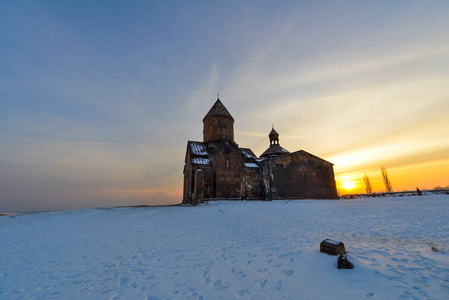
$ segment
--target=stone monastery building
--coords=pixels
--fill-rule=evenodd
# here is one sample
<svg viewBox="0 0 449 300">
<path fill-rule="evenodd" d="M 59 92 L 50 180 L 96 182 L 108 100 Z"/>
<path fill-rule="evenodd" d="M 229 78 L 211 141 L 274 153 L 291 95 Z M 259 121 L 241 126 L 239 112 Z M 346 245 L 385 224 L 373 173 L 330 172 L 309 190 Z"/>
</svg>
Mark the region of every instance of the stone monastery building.
<svg viewBox="0 0 449 300">
<path fill-rule="evenodd" d="M 203 142 L 188 141 L 185 160 L 183 203 L 196 205 L 206 200 L 231 199 L 260 199 L 264 200 L 281 199 L 338 199 L 334 177 L 333 164 L 302 150 L 291 153 L 279 145 L 279 135 L 273 128 L 269 134 L 270 144 L 268 148 L 259 158 L 248 148 L 239 148 L 234 139 L 234 119 L 219 99 L 215 103 L 203 119 Z"/>
</svg>

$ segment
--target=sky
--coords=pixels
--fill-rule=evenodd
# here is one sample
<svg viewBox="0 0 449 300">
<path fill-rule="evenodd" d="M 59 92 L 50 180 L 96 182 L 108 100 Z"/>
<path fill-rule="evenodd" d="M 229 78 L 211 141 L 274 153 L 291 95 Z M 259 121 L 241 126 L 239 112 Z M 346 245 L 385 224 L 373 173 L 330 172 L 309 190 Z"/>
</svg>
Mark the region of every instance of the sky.
<svg viewBox="0 0 449 300">
<path fill-rule="evenodd" d="M 58 1 L 0 1 L 0 212 L 76 209 L 102 206 L 179 203 L 182 197 L 183 169 L 187 140 L 202 141 L 202 119 L 216 100 L 217 94 L 234 118 L 235 139 L 239 146 L 251 148 L 258 156 L 269 146 L 268 134 L 273 124 L 280 136 L 280 144 L 289 151 L 304 150 L 333 163 L 339 194 L 364 192 L 363 175 L 369 175 L 375 192 L 385 191 L 381 176 L 381 165 L 386 167 L 395 191 L 449 186 L 449 1 Z"/>
</svg>

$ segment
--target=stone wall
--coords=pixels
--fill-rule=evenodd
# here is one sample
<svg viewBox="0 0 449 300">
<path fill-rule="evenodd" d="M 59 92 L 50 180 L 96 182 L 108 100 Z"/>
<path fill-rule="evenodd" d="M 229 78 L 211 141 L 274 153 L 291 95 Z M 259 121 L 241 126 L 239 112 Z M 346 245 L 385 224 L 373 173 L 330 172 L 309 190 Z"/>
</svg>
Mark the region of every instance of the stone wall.
<svg viewBox="0 0 449 300">
<path fill-rule="evenodd" d="M 244 171 L 244 160 L 241 153 L 233 142 L 222 142 L 210 152 L 209 157 L 214 175 L 213 182 L 215 198 L 241 198 L 243 192 L 242 190 L 242 186 Z"/>
<path fill-rule="evenodd" d="M 261 173 L 259 168 L 245 168 L 244 173 L 244 177 L 242 183 L 243 187 L 243 191 L 242 196 L 246 199 L 264 199 L 264 193 Z"/>
<path fill-rule="evenodd" d="M 230 118 L 225 116 L 215 116 L 213 117 L 209 117 L 204 119 L 203 124 L 203 142 L 218 141 L 227 140 L 234 141 L 234 134 L 233 125 L 234 121 Z M 224 130 L 224 137 L 223 139 L 223 128 Z"/>
<path fill-rule="evenodd" d="M 302 151 L 281 155 L 262 162 L 263 172 L 263 179 L 266 192 L 266 197 L 269 199 L 295 198 L 322 199 L 334 199 L 338 198 L 334 178 L 333 165 L 319 158 Z"/>
</svg>

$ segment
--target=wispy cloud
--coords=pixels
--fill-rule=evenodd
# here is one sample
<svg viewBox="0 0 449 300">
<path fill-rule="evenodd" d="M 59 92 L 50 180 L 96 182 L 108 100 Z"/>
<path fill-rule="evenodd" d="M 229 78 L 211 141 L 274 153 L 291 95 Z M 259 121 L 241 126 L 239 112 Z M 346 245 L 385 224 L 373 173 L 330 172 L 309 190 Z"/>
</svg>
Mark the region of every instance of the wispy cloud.
<svg viewBox="0 0 449 300">
<path fill-rule="evenodd" d="M 203 106 L 209 103 L 212 96 L 217 90 L 217 82 L 219 77 L 218 70 L 216 63 L 214 63 L 211 67 L 210 71 L 207 77 L 202 80 L 201 86 L 194 90 L 191 96 L 188 104 L 188 108 L 192 110 L 196 108 L 201 105 Z"/>
<path fill-rule="evenodd" d="M 331 65 L 316 65 L 307 69 L 301 69 L 293 71 L 288 74 L 284 74 L 265 85 L 265 89 L 258 92 L 265 93 L 272 93 L 281 90 L 288 89 L 314 83 L 326 83 L 335 79 L 347 78 L 354 76 L 360 76 L 360 74 L 368 74 L 384 70 L 388 71 L 407 64 L 414 64 L 418 61 L 429 60 L 447 57 L 449 54 L 449 48 L 444 46 L 439 49 L 432 48 L 422 50 L 418 52 L 414 52 L 395 54 L 391 56 L 378 57 L 371 61 L 360 60 L 358 61 L 349 61 L 346 57 L 343 63 Z"/>
</svg>

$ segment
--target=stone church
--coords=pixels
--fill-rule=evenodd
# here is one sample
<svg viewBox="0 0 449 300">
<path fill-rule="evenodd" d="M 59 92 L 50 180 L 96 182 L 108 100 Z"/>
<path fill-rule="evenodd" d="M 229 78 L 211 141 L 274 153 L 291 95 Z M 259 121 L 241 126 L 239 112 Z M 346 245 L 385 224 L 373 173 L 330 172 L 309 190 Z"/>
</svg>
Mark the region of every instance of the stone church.
<svg viewBox="0 0 449 300">
<path fill-rule="evenodd" d="M 273 128 L 269 134 L 270 145 L 264 153 L 258 158 L 250 148 L 241 148 L 234 140 L 234 119 L 220 100 L 218 99 L 203 119 L 203 142 L 188 141 L 185 159 L 184 178 L 183 204 L 197 204 L 209 200 L 229 199 L 242 200 L 260 199 L 264 200 L 283 199 L 338 199 L 334 177 L 333 164 L 302 150 L 290 153 L 279 144 L 279 135 Z"/>
</svg>

